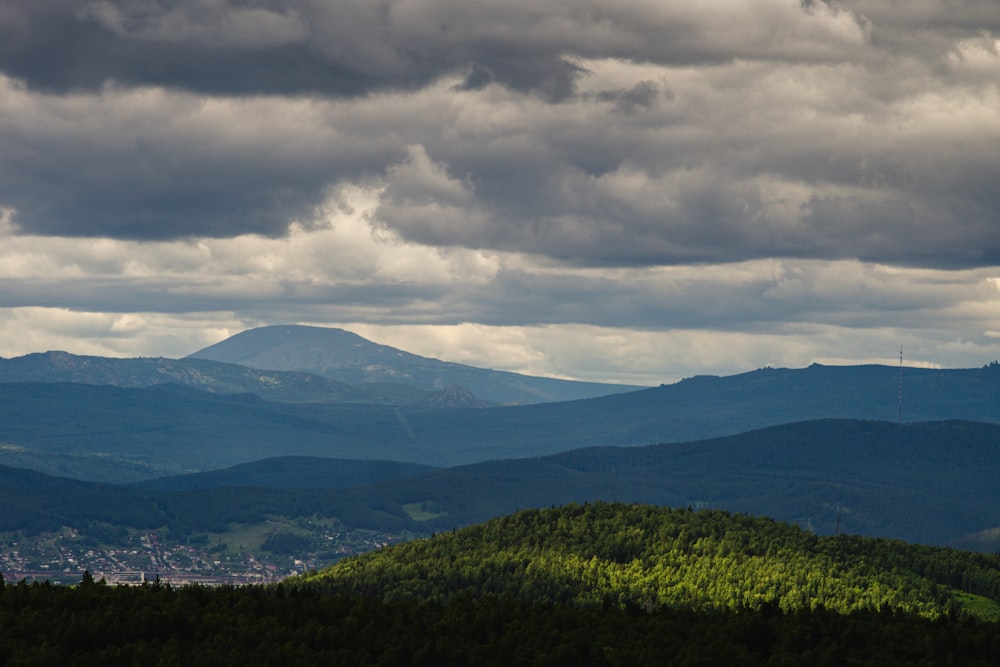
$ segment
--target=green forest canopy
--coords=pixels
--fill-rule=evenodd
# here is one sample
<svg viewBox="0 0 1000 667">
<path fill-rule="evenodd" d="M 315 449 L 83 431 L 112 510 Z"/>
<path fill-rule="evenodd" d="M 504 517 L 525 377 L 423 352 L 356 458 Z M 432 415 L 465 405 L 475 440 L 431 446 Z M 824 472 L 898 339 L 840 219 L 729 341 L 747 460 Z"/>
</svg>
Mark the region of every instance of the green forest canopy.
<svg viewBox="0 0 1000 667">
<path fill-rule="evenodd" d="M 155 666 L 337 664 L 368 665 L 653 665 L 700 666 L 721 664 L 838 666 L 843 665 L 995 665 L 1000 654 L 1000 622 L 994 621 L 1000 589 L 1000 557 L 850 536 L 818 537 L 782 522 L 716 511 L 674 510 L 645 505 L 589 504 L 528 511 L 347 560 L 325 571 L 271 586 L 173 587 L 157 582 L 136 587 L 109 586 L 86 574 L 76 587 L 0 580 L 0 664 L 13 666 L 139 664 Z"/>
<path fill-rule="evenodd" d="M 508 595 L 535 602 L 651 608 L 666 606 L 705 610 L 716 609 L 739 610 L 776 606 L 784 611 L 822 608 L 844 613 L 861 610 L 895 610 L 932 618 L 959 610 L 988 619 L 1000 619 L 1000 557 L 880 539 L 841 535 L 820 537 L 789 524 L 716 510 L 695 511 L 643 505 L 596 503 L 521 512 L 430 538 L 404 543 L 349 559 L 295 581 L 299 584 L 379 597 L 386 600 L 444 598 L 460 595 Z"/>
</svg>

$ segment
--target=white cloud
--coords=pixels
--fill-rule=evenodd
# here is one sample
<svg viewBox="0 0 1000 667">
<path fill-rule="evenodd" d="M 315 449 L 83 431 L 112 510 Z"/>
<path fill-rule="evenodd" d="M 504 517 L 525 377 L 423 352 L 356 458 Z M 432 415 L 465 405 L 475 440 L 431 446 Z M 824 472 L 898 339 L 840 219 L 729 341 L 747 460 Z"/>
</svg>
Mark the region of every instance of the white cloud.
<svg viewBox="0 0 1000 667">
<path fill-rule="evenodd" d="M 16 308 L 0 308 L 0 356 L 11 357 L 37 352 L 61 350 L 76 354 L 115 357 L 155 356 L 180 357 L 243 330 L 246 325 L 225 312 L 172 314 L 149 312 L 118 313 L 86 312 L 64 308 L 20 307 Z"/>
<path fill-rule="evenodd" d="M 701 374 L 728 375 L 766 366 L 783 367 L 803 367 L 812 363 L 835 365 L 863 363 L 897 364 L 900 344 L 906 348 L 906 367 L 981 366 L 995 349 L 980 342 L 956 346 L 947 341 L 925 340 L 906 330 L 887 328 L 862 330 L 804 325 L 782 327 L 780 331 L 769 333 L 752 333 L 693 330 L 647 331 L 623 328 L 576 325 L 549 325 L 538 327 L 493 327 L 474 324 L 454 325 L 384 326 L 362 323 L 336 323 L 342 327 L 376 341 L 425 355 L 477 366 L 574 379 L 654 386 Z"/>
<path fill-rule="evenodd" d="M 262 286 L 295 283 L 315 286 L 358 283 L 480 284 L 492 280 L 499 266 L 495 256 L 474 251 L 444 249 L 404 242 L 393 232 L 372 227 L 371 214 L 378 201 L 378 191 L 345 186 L 331 193 L 330 202 L 319 211 L 321 219 L 292 225 L 287 235 L 279 238 L 250 235 L 219 239 L 205 238 L 182 241 L 140 242 L 105 238 L 89 239 L 17 235 L 8 228 L 0 237 L 0 279 L 30 283 L 51 284 L 80 279 L 120 279 L 122 285 L 149 282 L 162 285 L 180 294 L 188 287 L 205 295 L 217 289 L 225 293 L 233 283 L 239 283 L 239 290 L 250 294 Z"/>
<path fill-rule="evenodd" d="M 184 354 L 247 327 L 276 322 L 341 323 L 362 334 L 415 352 L 470 364 L 560 377 L 655 384 L 702 372 L 725 374 L 766 365 L 795 366 L 852 359 L 881 360 L 905 342 L 914 364 L 971 365 L 996 356 L 994 332 L 1000 330 L 1000 291 L 995 269 L 952 271 L 898 267 L 854 261 L 766 259 L 735 263 L 651 267 L 589 267 L 551 261 L 539 255 L 446 248 L 406 241 L 377 221 L 386 186 L 376 181 L 367 187 L 345 185 L 331 191 L 316 220 L 294 225 L 284 237 L 243 236 L 152 242 L 18 235 L 7 226 L 0 237 L 0 304 L 7 314 L 0 325 L 0 355 L 9 356 L 39 350 L 39 345 L 112 356 Z M 462 186 L 417 150 L 418 175 L 452 198 L 465 196 Z M 147 312 L 152 303 L 161 313 Z"/>
</svg>

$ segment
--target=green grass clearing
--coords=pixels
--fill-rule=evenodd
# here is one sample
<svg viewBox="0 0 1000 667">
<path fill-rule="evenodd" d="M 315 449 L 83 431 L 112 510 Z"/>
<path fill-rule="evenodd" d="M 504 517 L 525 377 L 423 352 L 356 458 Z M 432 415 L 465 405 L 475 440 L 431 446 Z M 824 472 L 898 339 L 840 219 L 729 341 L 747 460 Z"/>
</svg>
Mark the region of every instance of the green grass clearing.
<svg viewBox="0 0 1000 667">
<path fill-rule="evenodd" d="M 402 508 L 413 521 L 428 521 L 446 515 L 446 512 L 435 512 L 427 510 L 427 503 L 409 503 L 403 505 Z"/>
</svg>

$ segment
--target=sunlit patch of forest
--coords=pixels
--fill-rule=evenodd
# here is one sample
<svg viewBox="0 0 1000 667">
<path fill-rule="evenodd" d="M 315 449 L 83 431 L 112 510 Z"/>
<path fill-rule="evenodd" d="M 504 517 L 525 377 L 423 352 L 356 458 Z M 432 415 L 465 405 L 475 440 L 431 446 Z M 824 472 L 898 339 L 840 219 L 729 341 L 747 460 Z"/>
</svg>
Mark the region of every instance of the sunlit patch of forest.
<svg viewBox="0 0 1000 667">
<path fill-rule="evenodd" d="M 1000 557 L 851 536 L 818 537 L 787 524 L 739 514 L 604 503 L 531 510 L 342 561 L 329 569 L 269 586 L 176 588 L 156 582 L 134 587 L 110 586 L 86 574 L 76 587 L 20 582 L 0 582 L 0 664 L 11 665 L 391 665 L 939 665 L 995 665 L 1000 657 Z"/>
</svg>

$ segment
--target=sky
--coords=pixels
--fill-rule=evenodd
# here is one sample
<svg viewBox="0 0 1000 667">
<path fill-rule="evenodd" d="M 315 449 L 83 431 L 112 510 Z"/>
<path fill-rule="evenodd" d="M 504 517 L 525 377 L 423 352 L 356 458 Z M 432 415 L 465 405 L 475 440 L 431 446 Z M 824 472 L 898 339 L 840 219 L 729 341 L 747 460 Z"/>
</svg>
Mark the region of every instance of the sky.
<svg viewBox="0 0 1000 667">
<path fill-rule="evenodd" d="M 336 326 L 415 353 L 485 367 L 574 379 L 654 385 L 700 374 L 728 375 L 766 366 L 898 362 L 925 367 L 978 367 L 1000 357 L 1000 4 L 993 0 L 476 0 L 8 0 L 0 5 L 0 357 L 57 349 L 104 356 L 183 356 L 251 327 L 289 323 Z"/>
</svg>

